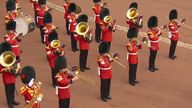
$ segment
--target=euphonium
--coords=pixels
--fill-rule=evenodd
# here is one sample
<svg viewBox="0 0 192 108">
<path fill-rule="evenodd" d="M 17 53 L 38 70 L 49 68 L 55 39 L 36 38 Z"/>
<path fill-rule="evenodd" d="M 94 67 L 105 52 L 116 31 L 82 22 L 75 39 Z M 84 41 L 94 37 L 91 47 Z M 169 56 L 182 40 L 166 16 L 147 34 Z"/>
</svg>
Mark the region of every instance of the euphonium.
<svg viewBox="0 0 192 108">
<path fill-rule="evenodd" d="M 89 29 L 89 25 L 85 22 L 81 22 L 77 24 L 76 29 L 77 34 L 81 35 L 79 36 L 84 36 L 88 33 Z"/>
<path fill-rule="evenodd" d="M 130 8 L 127 12 L 127 18 L 132 19 L 133 19 L 139 16 L 139 14 L 136 8 Z"/>
<path fill-rule="evenodd" d="M 53 40 L 51 43 L 51 47 L 56 49 L 60 47 L 61 45 L 60 41 L 58 40 Z"/>
<path fill-rule="evenodd" d="M 112 23 L 112 17 L 108 15 L 109 16 L 105 16 L 103 20 L 105 23 Z"/>
<path fill-rule="evenodd" d="M 11 69 L 13 65 L 14 65 L 16 61 L 16 57 L 14 53 L 10 51 L 7 51 L 5 52 L 0 55 L 0 64 L 5 67 L 9 69 Z"/>
</svg>

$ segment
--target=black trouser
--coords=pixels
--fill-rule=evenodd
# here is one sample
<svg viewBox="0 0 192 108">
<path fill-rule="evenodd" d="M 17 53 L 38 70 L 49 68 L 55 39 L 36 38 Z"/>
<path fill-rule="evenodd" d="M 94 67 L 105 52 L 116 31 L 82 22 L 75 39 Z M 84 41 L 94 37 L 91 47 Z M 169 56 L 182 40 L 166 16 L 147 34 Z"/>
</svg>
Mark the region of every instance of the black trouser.
<svg viewBox="0 0 192 108">
<path fill-rule="evenodd" d="M 171 40 L 171 43 L 169 53 L 169 57 L 173 57 L 175 54 L 176 47 L 177 45 L 177 41 L 175 41 Z"/>
<path fill-rule="evenodd" d="M 71 47 L 73 51 L 76 50 L 77 50 L 77 42 L 74 37 L 74 33 L 71 33 Z"/>
<path fill-rule="evenodd" d="M 55 78 L 56 72 L 54 68 L 51 68 L 52 81 L 53 87 L 57 86 L 56 85 L 56 81 Z"/>
<path fill-rule="evenodd" d="M 41 40 L 42 43 L 46 43 L 44 41 L 44 34 L 45 34 L 43 30 L 44 26 L 39 26 L 40 30 Z"/>
<path fill-rule="evenodd" d="M 4 84 L 5 88 L 5 92 L 7 101 L 7 103 L 9 107 L 12 106 L 13 103 L 15 98 L 15 84 Z"/>
<path fill-rule="evenodd" d="M 36 27 L 40 27 L 38 26 L 37 17 L 37 11 L 34 10 L 35 17 L 35 21 Z"/>
<path fill-rule="evenodd" d="M 134 83 L 134 82 L 136 79 L 137 65 L 138 64 L 129 64 L 129 83 Z"/>
<path fill-rule="evenodd" d="M 95 23 L 96 26 L 95 31 L 95 39 L 98 43 L 100 40 L 101 35 L 101 31 L 100 24 L 99 23 Z"/>
<path fill-rule="evenodd" d="M 108 44 L 108 52 L 110 52 L 111 42 L 104 42 Z"/>
<path fill-rule="evenodd" d="M 100 89 L 101 97 L 102 99 L 106 99 L 110 94 L 110 91 L 111 79 L 101 79 L 101 85 Z"/>
<path fill-rule="evenodd" d="M 66 98 L 68 99 L 59 99 L 59 108 L 69 108 L 70 104 L 70 98 Z"/>
<path fill-rule="evenodd" d="M 80 55 L 79 59 L 80 67 L 82 70 L 84 68 L 85 69 L 87 65 L 86 66 L 87 62 L 88 50 L 80 50 Z"/>
<path fill-rule="evenodd" d="M 69 22 L 66 18 L 66 31 L 68 35 L 70 35 L 69 26 Z"/>
<path fill-rule="evenodd" d="M 149 63 L 149 68 L 155 68 L 155 61 L 157 53 L 157 50 L 153 51 L 155 50 L 150 50 Z"/>
</svg>

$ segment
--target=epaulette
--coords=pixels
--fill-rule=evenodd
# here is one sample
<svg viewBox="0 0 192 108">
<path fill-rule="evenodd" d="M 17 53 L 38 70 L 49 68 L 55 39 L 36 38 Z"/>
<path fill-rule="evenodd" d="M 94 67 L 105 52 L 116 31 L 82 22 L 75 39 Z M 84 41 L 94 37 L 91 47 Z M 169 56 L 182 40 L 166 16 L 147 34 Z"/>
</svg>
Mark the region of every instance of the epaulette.
<svg viewBox="0 0 192 108">
<path fill-rule="evenodd" d="M 98 61 L 104 61 L 102 56 L 99 56 Z"/>
<path fill-rule="evenodd" d="M 54 77 L 59 81 L 63 80 L 63 78 L 58 74 Z"/>
<path fill-rule="evenodd" d="M 48 50 L 50 49 L 49 45 L 44 48 Z"/>
<path fill-rule="evenodd" d="M 173 26 L 174 25 L 173 22 L 169 22 L 169 26 Z"/>
<path fill-rule="evenodd" d="M 22 88 L 21 86 L 20 93 L 21 94 L 23 94 L 27 89 L 26 85 L 25 87 L 24 85 Z"/>
</svg>

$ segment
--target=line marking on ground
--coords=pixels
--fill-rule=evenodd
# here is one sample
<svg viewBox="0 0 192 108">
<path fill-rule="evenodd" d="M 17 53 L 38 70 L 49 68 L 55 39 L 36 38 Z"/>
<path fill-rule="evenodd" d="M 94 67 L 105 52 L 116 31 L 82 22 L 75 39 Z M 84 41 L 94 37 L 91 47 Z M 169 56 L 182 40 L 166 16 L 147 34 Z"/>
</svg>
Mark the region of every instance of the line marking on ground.
<svg viewBox="0 0 192 108">
<path fill-rule="evenodd" d="M 65 12 L 64 8 L 63 7 L 53 3 L 49 2 L 47 2 L 47 6 L 52 8 L 63 13 Z M 191 49 L 192 51 L 192 44 L 187 43 L 180 41 L 179 40 L 177 45 L 181 47 L 188 48 L 186 49 Z M 125 32 L 127 32 L 128 28 L 129 27 L 125 27 L 120 25 L 116 25 L 117 29 L 117 30 Z M 169 38 L 161 37 L 160 36 L 160 41 L 165 43 L 170 44 L 170 39 Z M 148 33 L 143 32 L 140 32 L 139 35 L 143 37 L 148 35 L 146 34 Z M 94 18 L 93 17 L 89 17 L 89 21 L 94 22 Z"/>
</svg>

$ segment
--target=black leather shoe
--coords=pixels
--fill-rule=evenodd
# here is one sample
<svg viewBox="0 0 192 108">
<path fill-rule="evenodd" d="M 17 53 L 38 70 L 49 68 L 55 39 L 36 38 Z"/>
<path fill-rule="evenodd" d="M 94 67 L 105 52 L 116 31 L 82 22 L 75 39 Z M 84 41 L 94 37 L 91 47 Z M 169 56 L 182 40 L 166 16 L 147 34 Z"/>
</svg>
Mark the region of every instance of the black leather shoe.
<svg viewBox="0 0 192 108">
<path fill-rule="evenodd" d="M 156 71 L 160 70 L 157 68 L 156 68 L 152 68 Z"/>
<path fill-rule="evenodd" d="M 149 68 L 150 73 L 151 72 L 155 72 L 154 69 L 155 68 Z"/>
<path fill-rule="evenodd" d="M 80 70 L 81 72 L 85 72 L 85 71 L 82 67 Z"/>
<path fill-rule="evenodd" d="M 90 68 L 88 67 L 83 68 L 86 70 L 90 70 Z"/>
<path fill-rule="evenodd" d="M 19 105 L 20 103 L 16 101 L 13 101 L 12 104 L 15 105 Z"/>
<path fill-rule="evenodd" d="M 79 49 L 77 48 L 74 50 L 79 51 Z"/>
<path fill-rule="evenodd" d="M 104 98 L 100 99 L 104 102 L 107 102 L 107 99 Z"/>
<path fill-rule="evenodd" d="M 133 82 L 129 83 L 130 85 L 135 86 L 135 84 L 136 83 Z"/>
<path fill-rule="evenodd" d="M 170 59 L 174 60 L 176 57 L 177 56 L 173 56 L 169 57 Z"/>
<path fill-rule="evenodd" d="M 134 82 L 135 84 L 139 84 L 139 81 L 135 80 Z"/>
<path fill-rule="evenodd" d="M 110 96 L 106 97 L 106 99 L 111 100 L 112 98 L 113 97 Z"/>
</svg>

